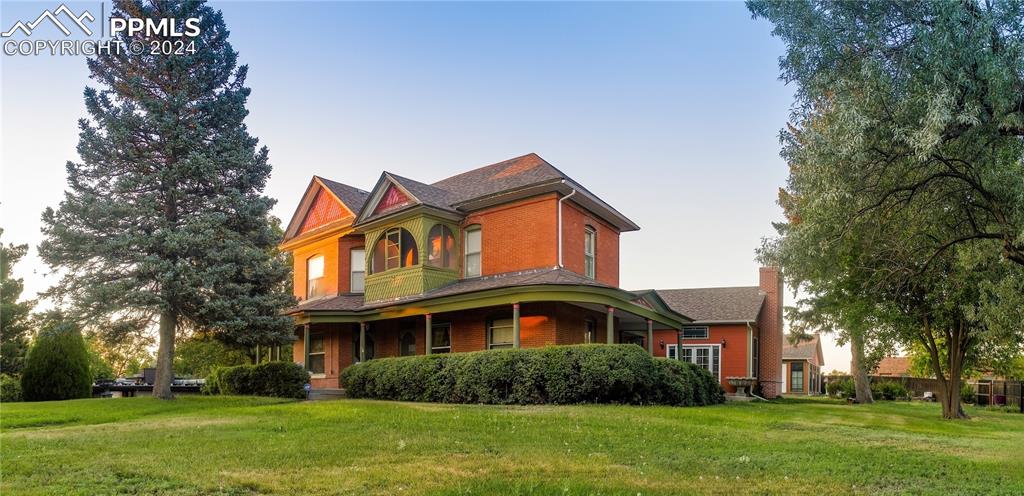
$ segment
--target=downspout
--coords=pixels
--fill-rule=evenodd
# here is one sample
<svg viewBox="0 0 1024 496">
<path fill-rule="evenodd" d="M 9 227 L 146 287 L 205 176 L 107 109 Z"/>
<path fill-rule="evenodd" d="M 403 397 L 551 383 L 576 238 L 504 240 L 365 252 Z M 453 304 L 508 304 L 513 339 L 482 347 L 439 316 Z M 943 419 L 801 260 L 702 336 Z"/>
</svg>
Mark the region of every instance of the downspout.
<svg viewBox="0 0 1024 496">
<path fill-rule="evenodd" d="M 564 201 L 576 194 L 576 190 L 573 188 L 569 194 L 559 199 L 557 211 L 558 237 L 557 243 L 558 249 L 558 267 L 563 269 L 563 236 L 562 213 L 562 205 Z M 565 184 L 564 179 L 561 183 Z"/>
</svg>

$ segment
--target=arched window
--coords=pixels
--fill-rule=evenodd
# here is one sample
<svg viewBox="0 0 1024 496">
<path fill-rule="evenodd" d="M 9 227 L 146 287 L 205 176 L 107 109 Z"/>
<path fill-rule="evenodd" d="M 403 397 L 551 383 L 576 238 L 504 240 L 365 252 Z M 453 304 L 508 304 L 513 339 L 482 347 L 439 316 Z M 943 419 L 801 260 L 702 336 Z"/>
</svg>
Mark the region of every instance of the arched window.
<svg viewBox="0 0 1024 496">
<path fill-rule="evenodd" d="M 428 238 L 428 264 L 437 267 L 452 268 L 455 264 L 455 239 L 451 230 L 446 226 L 442 224 L 436 224 L 431 228 Z"/>
<path fill-rule="evenodd" d="M 377 273 L 396 268 L 416 265 L 419 263 L 417 246 L 415 240 L 408 230 L 401 228 L 388 229 L 379 239 L 374 246 L 372 262 L 372 273 Z"/>
</svg>

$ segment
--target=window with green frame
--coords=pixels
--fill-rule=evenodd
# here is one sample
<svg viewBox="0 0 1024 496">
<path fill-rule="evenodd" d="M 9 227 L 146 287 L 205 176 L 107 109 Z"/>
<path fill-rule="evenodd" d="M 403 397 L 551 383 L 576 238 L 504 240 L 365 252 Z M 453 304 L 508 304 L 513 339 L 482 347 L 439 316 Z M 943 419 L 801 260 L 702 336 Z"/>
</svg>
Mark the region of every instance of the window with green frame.
<svg viewBox="0 0 1024 496">
<path fill-rule="evenodd" d="M 373 256 L 371 260 L 371 273 L 378 273 L 397 268 L 418 265 L 419 261 L 417 245 L 415 239 L 409 231 L 403 228 L 392 228 L 384 232 L 374 245 Z"/>
</svg>

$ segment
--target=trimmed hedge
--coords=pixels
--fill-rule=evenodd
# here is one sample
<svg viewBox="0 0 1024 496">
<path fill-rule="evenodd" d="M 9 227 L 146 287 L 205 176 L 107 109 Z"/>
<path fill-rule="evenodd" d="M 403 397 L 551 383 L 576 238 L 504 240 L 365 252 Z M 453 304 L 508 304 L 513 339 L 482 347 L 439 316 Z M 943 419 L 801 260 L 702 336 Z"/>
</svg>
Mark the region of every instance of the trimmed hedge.
<svg viewBox="0 0 1024 496">
<path fill-rule="evenodd" d="M 243 365 L 215 368 L 206 379 L 203 389 L 204 394 L 249 395 L 304 399 L 306 395 L 304 385 L 310 381 L 310 374 L 299 365 L 289 362 L 267 362 L 256 365 Z"/>
<path fill-rule="evenodd" d="M 504 404 L 565 404 L 588 403 L 660 404 L 686 406 L 716 404 L 724 401 L 724 393 L 719 383 L 704 369 L 680 361 L 653 358 L 637 345 L 574 345 L 527 349 L 509 349 L 462 353 L 375 359 L 349 367 L 342 372 L 341 381 L 348 397 L 422 402 Z"/>
</svg>

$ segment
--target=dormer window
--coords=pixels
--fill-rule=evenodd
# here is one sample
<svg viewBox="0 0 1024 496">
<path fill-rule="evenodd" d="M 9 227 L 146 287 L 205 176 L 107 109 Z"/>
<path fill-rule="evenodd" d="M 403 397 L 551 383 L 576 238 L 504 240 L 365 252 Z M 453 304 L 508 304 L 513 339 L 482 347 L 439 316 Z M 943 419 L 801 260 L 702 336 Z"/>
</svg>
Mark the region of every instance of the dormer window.
<svg viewBox="0 0 1024 496">
<path fill-rule="evenodd" d="M 596 230 L 589 225 L 584 228 L 584 275 L 589 278 L 594 279 L 596 276 Z"/>
<path fill-rule="evenodd" d="M 396 268 L 413 266 L 419 263 L 417 246 L 415 240 L 408 230 L 401 228 L 394 228 L 386 231 L 378 240 L 374 247 L 372 263 L 372 273 L 378 273 Z"/>
<path fill-rule="evenodd" d="M 448 227 L 442 224 L 436 224 L 431 228 L 428 238 L 428 264 L 436 267 L 451 268 L 455 266 L 455 242 L 453 233 Z"/>
<path fill-rule="evenodd" d="M 307 259 L 306 276 L 307 274 L 306 299 L 312 299 L 326 295 L 324 284 L 324 257 L 320 254 Z"/>
</svg>

